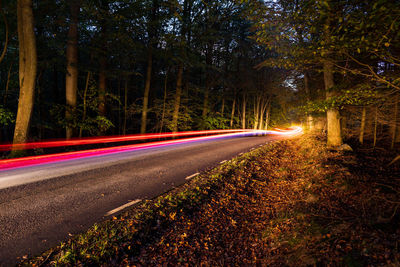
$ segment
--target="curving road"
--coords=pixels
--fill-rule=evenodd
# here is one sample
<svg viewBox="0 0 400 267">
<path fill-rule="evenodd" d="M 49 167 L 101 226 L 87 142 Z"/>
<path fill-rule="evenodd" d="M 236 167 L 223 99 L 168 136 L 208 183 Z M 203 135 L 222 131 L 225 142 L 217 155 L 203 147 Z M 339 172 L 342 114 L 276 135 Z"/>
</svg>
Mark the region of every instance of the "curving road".
<svg viewBox="0 0 400 267">
<path fill-rule="evenodd" d="M 259 136 L 255 137 L 240 137 L 211 140 L 205 140 L 188 143 L 171 145 L 77 159 L 8 170 L 0 170 L 0 264 L 5 266 L 15 264 L 18 257 L 25 255 L 36 255 L 68 238 L 70 234 L 78 233 L 84 231 L 96 222 L 101 221 L 114 214 L 118 214 L 123 208 L 136 203 L 140 200 L 154 197 L 188 180 L 192 175 L 218 165 L 222 161 L 230 159 L 241 153 L 265 144 L 277 138 L 272 136 Z"/>
</svg>

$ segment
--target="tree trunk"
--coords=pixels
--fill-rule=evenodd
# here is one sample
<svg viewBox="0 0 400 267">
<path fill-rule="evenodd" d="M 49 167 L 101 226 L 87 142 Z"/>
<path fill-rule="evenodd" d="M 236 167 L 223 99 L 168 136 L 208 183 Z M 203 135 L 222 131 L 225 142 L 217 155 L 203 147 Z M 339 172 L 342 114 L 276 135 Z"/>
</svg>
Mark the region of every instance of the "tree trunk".
<svg viewBox="0 0 400 267">
<path fill-rule="evenodd" d="M 242 109 L 242 129 L 246 129 L 246 96 L 244 92 L 243 94 Z"/>
<path fill-rule="evenodd" d="M 9 41 L 9 29 L 8 22 L 1 5 L 1 0 L 0 1 L 0 13 L 3 19 L 5 30 L 5 42 L 2 53 L 1 52 L 0 59 L 0 63 L 2 62 L 5 57 L 6 54 Z"/>
<path fill-rule="evenodd" d="M 398 97 L 397 93 L 395 97 L 394 110 L 394 115 L 392 127 L 392 138 L 391 147 L 393 150 L 395 142 L 396 138 L 397 126 L 398 108 Z"/>
<path fill-rule="evenodd" d="M 19 53 L 19 77 L 20 91 L 17 114 L 13 142 L 14 144 L 23 143 L 27 141 L 29 127 L 33 108 L 35 84 L 37 71 L 37 61 L 36 40 L 34 30 L 34 20 L 32 8 L 32 0 L 18 0 L 17 6 Z"/>
<path fill-rule="evenodd" d="M 87 75 L 84 92 L 83 99 L 83 108 L 82 123 L 85 123 L 87 112 L 87 94 L 90 80 L 91 76 L 91 72 L 89 71 Z M 83 134 L 83 129 L 81 125 L 79 132 L 79 137 L 81 138 Z"/>
<path fill-rule="evenodd" d="M 376 105 L 375 109 L 375 113 L 374 128 L 374 134 L 373 147 L 375 148 L 377 140 L 377 132 L 378 116 L 378 108 Z"/>
<path fill-rule="evenodd" d="M 269 100 L 266 114 L 265 127 L 264 129 L 267 130 L 268 128 L 270 117 L 270 112 L 271 104 Z"/>
<path fill-rule="evenodd" d="M 80 4 L 78 0 L 70 1 L 70 10 L 71 14 L 68 35 L 66 56 L 67 62 L 66 85 L 66 103 L 67 107 L 66 112 L 66 118 L 67 122 L 72 120 L 75 115 L 76 111 L 77 101 L 78 79 L 78 19 L 80 7 Z M 70 139 L 73 135 L 74 129 L 67 125 L 66 130 L 66 139 Z"/>
<path fill-rule="evenodd" d="M 311 99 L 311 94 L 309 86 L 309 75 L 307 71 L 304 71 L 304 84 L 306 95 L 307 101 L 310 101 Z M 314 127 L 314 123 L 312 114 L 308 113 L 307 116 L 307 127 L 309 131 L 313 131 Z"/>
<path fill-rule="evenodd" d="M 160 126 L 160 133 L 161 133 L 164 126 L 165 112 L 166 106 L 167 92 L 167 88 L 168 78 L 169 70 L 167 70 L 164 82 L 164 89 L 163 106 L 161 119 Z"/>
<path fill-rule="evenodd" d="M 144 94 L 143 101 L 142 117 L 141 122 L 141 132 L 142 134 L 146 133 L 147 116 L 148 108 L 149 95 L 151 83 L 152 71 L 152 45 L 150 42 L 148 52 L 147 67 L 146 78 Z"/>
<path fill-rule="evenodd" d="M 124 112 L 123 127 L 122 134 L 125 135 L 126 135 L 127 121 L 127 116 L 128 98 L 128 90 L 129 80 L 129 76 L 127 75 L 125 79 L 124 94 Z"/>
<path fill-rule="evenodd" d="M 341 129 L 340 124 L 340 117 L 339 110 L 334 107 L 330 107 L 327 111 L 327 146 L 338 146 L 342 145 Z M 324 79 L 326 94 L 326 99 L 329 100 L 334 96 L 334 92 L 332 91 L 334 86 L 333 65 L 330 61 L 324 59 L 323 65 L 324 75 Z"/>
<path fill-rule="evenodd" d="M 182 61 L 179 66 L 177 77 L 177 81 L 176 92 L 175 96 L 174 109 L 172 121 L 172 126 L 173 132 L 177 132 L 178 130 L 178 120 L 179 116 L 180 102 L 182 90 L 183 70 L 184 66 Z"/>
<path fill-rule="evenodd" d="M 362 109 L 361 123 L 359 139 L 360 144 L 363 144 L 364 138 L 365 129 L 366 119 L 366 109 L 365 105 Z"/>
<path fill-rule="evenodd" d="M 231 115 L 230 124 L 230 128 L 234 127 L 233 126 L 234 116 L 235 112 L 236 96 L 235 96 L 233 100 Z"/>
<path fill-rule="evenodd" d="M 98 100 L 99 102 L 98 107 L 99 115 L 101 116 L 105 116 L 106 114 L 106 82 L 106 58 L 104 57 L 103 56 L 100 60 L 99 82 L 98 96 Z"/>
</svg>

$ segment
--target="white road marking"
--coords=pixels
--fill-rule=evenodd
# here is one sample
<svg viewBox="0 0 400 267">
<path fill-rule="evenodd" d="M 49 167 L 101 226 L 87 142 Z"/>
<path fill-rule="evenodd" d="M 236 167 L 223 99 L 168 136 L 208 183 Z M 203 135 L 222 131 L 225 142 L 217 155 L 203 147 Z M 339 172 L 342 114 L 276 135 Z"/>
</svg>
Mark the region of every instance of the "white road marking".
<svg viewBox="0 0 400 267">
<path fill-rule="evenodd" d="M 191 179 L 192 178 L 199 175 L 199 173 L 195 173 L 185 178 L 187 180 Z"/>
<path fill-rule="evenodd" d="M 128 207 L 138 203 L 142 201 L 141 199 L 137 199 L 135 200 L 134 200 L 123 205 L 108 212 L 103 216 L 109 216 Z"/>
<path fill-rule="evenodd" d="M 224 160 L 219 163 L 222 164 L 228 161 L 226 160 Z"/>
</svg>

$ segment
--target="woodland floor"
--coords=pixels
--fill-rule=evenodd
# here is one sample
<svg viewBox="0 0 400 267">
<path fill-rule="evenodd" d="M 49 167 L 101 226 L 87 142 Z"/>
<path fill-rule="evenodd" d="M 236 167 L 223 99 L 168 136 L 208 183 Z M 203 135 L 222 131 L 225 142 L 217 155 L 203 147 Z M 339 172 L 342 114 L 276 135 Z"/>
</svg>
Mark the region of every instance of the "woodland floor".
<svg viewBox="0 0 400 267">
<path fill-rule="evenodd" d="M 400 266 L 400 163 L 386 166 L 393 158 L 393 154 L 385 151 L 357 148 L 352 152 L 326 150 L 323 137 L 310 135 L 270 144 L 230 161 L 155 199 L 150 200 L 119 216 L 94 226 L 86 233 L 77 236 L 37 258 L 25 260 L 20 264 L 69 265 L 121 265 L 146 266 L 161 265 L 246 266 L 250 265 L 271 266 L 326 266 Z"/>
</svg>

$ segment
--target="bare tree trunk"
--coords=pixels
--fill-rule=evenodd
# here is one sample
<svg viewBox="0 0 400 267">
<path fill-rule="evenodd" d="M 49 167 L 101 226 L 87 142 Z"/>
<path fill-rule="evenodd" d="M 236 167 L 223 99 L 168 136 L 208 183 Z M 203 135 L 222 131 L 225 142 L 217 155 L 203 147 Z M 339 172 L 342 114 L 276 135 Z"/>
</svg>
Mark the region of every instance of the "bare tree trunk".
<svg viewBox="0 0 400 267">
<path fill-rule="evenodd" d="M 2 62 L 5 57 L 6 54 L 9 41 L 9 28 L 7 19 L 2 8 L 1 1 L 1 0 L 0 1 L 0 13 L 3 19 L 5 30 L 5 42 L 2 53 L 1 52 L 0 59 L 0 63 Z"/>
<path fill-rule="evenodd" d="M 100 60 L 99 82 L 98 96 L 98 100 L 99 102 L 98 107 L 99 115 L 101 116 L 105 116 L 106 114 L 106 86 L 107 82 L 106 77 L 106 67 L 107 63 L 106 62 L 106 58 L 103 56 Z"/>
<path fill-rule="evenodd" d="M 263 129 L 267 130 L 269 125 L 270 115 L 270 113 L 271 103 L 269 99 L 268 104 L 266 115 L 265 126 L 265 128 Z"/>
<path fill-rule="evenodd" d="M 223 118 L 224 116 L 225 103 L 225 99 L 223 95 L 222 100 L 221 115 Z"/>
<path fill-rule="evenodd" d="M 338 146 L 342 145 L 341 129 L 340 124 L 340 117 L 339 110 L 334 107 L 330 107 L 327 111 L 327 146 Z M 332 92 L 334 86 L 333 65 L 330 61 L 324 60 L 323 64 L 324 74 L 324 79 L 326 94 L 326 99 L 329 100 L 334 96 L 334 92 Z"/>
<path fill-rule="evenodd" d="M 242 106 L 242 129 L 246 129 L 246 97 L 245 93 L 243 93 Z"/>
<path fill-rule="evenodd" d="M 234 116 L 235 112 L 236 96 L 235 96 L 233 100 L 231 115 L 230 126 L 231 129 L 233 126 Z"/>
<path fill-rule="evenodd" d="M 364 138 L 365 129 L 366 119 L 366 109 L 365 105 L 362 109 L 361 124 L 359 139 L 360 144 L 363 144 Z"/>
<path fill-rule="evenodd" d="M 164 93 L 163 104 L 162 115 L 160 125 L 160 133 L 161 133 L 164 126 L 165 112 L 166 106 L 167 92 L 167 88 L 168 76 L 169 70 L 167 70 L 166 75 L 164 82 Z"/>
<path fill-rule="evenodd" d="M 311 99 L 311 94 L 309 86 L 309 75 L 307 71 L 304 71 L 304 83 L 307 100 L 310 101 Z M 312 114 L 308 113 L 307 116 L 307 127 L 309 131 L 313 131 L 314 125 L 313 118 Z"/>
<path fill-rule="evenodd" d="M 83 98 L 83 109 L 82 122 L 85 123 L 87 112 L 87 94 L 90 80 L 91 76 L 91 72 L 89 71 L 87 74 L 85 86 Z M 83 134 L 83 129 L 81 125 L 79 132 L 79 137 L 81 138 Z"/>
<path fill-rule="evenodd" d="M 6 84 L 4 97 L 3 102 L 4 106 L 6 105 L 7 101 L 8 93 L 9 89 L 9 85 L 11 76 L 11 72 L 13 64 L 12 62 L 10 65 L 10 67 L 7 74 L 7 80 Z"/>
<path fill-rule="evenodd" d="M 172 120 L 172 126 L 173 132 L 177 132 L 178 130 L 178 120 L 179 116 L 180 102 L 182 90 L 183 70 L 184 66 L 182 61 L 179 66 L 177 78 L 176 94 L 175 95 L 174 110 Z"/>
<path fill-rule="evenodd" d="M 146 133 L 147 118 L 148 106 L 150 88 L 151 84 L 152 70 L 152 45 L 150 42 L 148 52 L 147 66 L 147 69 L 145 87 L 143 101 L 142 117 L 141 122 L 141 134 Z"/>
<path fill-rule="evenodd" d="M 394 114 L 392 130 L 392 138 L 391 147 L 393 150 L 395 142 L 396 138 L 397 126 L 398 108 L 398 97 L 397 93 L 395 97 L 394 110 Z"/>
<path fill-rule="evenodd" d="M 124 112 L 123 129 L 122 134 L 125 135 L 126 135 L 127 123 L 127 117 L 128 99 L 128 90 L 129 80 L 129 76 L 127 75 L 125 79 L 124 94 Z"/>
<path fill-rule="evenodd" d="M 23 143 L 27 141 L 29 127 L 33 108 L 35 84 L 37 71 L 37 61 L 36 40 L 34 30 L 34 20 L 32 8 L 32 0 L 18 0 L 17 5 L 18 29 L 19 53 L 19 77 L 20 91 L 17 114 L 13 142 L 14 144 Z"/>
<path fill-rule="evenodd" d="M 78 66 L 77 68 L 78 60 L 78 19 L 80 7 L 80 4 L 78 0 L 70 1 L 70 9 L 71 15 L 69 28 L 68 35 L 66 56 L 67 62 L 66 85 L 66 103 L 67 107 L 66 112 L 66 116 L 67 122 L 75 116 L 77 103 L 78 77 Z M 73 135 L 74 128 L 67 126 L 66 129 L 66 139 L 70 139 Z"/>
<path fill-rule="evenodd" d="M 377 140 L 377 132 L 378 116 L 378 108 L 376 105 L 375 109 L 375 113 L 374 128 L 374 134 L 373 147 L 375 148 Z"/>
</svg>

